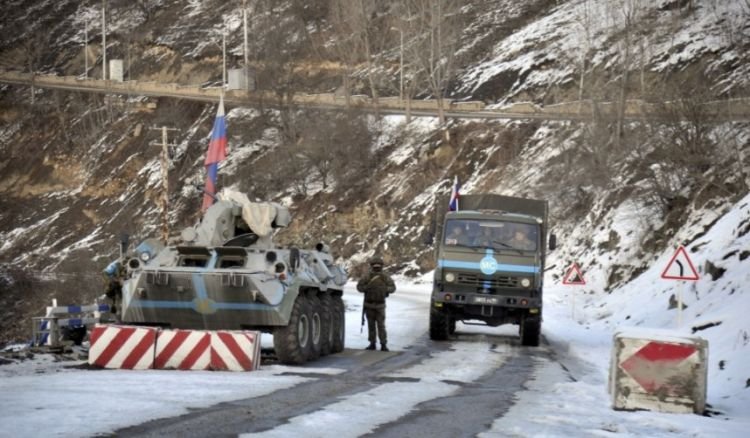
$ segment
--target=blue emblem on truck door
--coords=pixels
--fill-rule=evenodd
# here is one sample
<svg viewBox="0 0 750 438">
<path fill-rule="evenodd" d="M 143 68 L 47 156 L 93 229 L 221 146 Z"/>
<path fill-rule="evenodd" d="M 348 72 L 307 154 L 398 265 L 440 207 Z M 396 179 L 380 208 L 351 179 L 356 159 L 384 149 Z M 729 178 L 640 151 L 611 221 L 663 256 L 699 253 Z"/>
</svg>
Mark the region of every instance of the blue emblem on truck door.
<svg viewBox="0 0 750 438">
<path fill-rule="evenodd" d="M 498 264 L 494 257 L 492 249 L 488 249 L 485 257 L 481 259 L 479 266 L 482 273 L 486 275 L 490 275 L 494 274 L 497 270 Z"/>
</svg>

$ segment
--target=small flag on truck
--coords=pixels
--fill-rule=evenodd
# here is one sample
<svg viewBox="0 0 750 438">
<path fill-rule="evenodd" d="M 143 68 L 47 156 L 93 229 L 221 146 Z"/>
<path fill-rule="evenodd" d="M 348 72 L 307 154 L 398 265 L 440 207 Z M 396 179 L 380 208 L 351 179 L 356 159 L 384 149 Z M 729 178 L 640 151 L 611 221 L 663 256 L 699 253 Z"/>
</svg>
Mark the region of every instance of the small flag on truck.
<svg viewBox="0 0 750 438">
<path fill-rule="evenodd" d="M 460 194 L 459 192 L 460 188 L 459 181 L 456 175 L 454 178 L 454 183 L 451 194 L 449 205 L 449 211 L 459 211 L 459 202 Z"/>
</svg>

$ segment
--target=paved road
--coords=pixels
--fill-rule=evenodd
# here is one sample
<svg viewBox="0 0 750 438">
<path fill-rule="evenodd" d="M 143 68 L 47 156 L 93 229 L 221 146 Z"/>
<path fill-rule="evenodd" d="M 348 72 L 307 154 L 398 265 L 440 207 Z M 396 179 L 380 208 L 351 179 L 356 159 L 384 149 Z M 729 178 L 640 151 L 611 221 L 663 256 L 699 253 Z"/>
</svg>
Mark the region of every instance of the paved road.
<svg viewBox="0 0 750 438">
<path fill-rule="evenodd" d="M 489 430 L 495 419 L 502 417 L 514 403 L 515 396 L 541 366 L 557 366 L 552 349 L 545 344 L 538 348 L 521 347 L 517 336 L 511 328 L 498 333 L 498 329 L 466 327 L 459 325 L 458 337 L 448 342 L 429 341 L 426 331 L 415 335 L 410 344 L 388 353 L 350 349 L 297 368 L 300 372 L 290 371 L 310 379 L 290 389 L 280 390 L 264 396 L 220 404 L 177 417 L 157 420 L 117 431 L 116 436 L 138 437 L 184 436 L 188 437 L 254 435 L 270 437 L 297 436 L 306 429 L 306 436 L 355 436 L 368 435 L 388 437 L 422 436 L 441 437 L 473 436 Z M 426 316 L 428 304 L 422 293 L 403 289 L 391 297 L 399 309 L 410 309 Z M 338 369 L 339 373 L 331 374 L 330 369 Z"/>
</svg>

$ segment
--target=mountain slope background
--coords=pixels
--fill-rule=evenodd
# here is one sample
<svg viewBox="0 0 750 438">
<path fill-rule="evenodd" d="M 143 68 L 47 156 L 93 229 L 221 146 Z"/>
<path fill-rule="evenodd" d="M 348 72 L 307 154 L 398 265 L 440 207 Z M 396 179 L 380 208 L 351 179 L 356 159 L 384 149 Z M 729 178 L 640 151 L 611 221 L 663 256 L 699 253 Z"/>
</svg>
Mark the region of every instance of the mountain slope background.
<svg viewBox="0 0 750 438">
<path fill-rule="evenodd" d="M 657 275 L 678 245 L 686 245 L 703 278 L 687 292 L 684 329 L 721 322 L 701 331 L 722 356 L 711 358 L 711 378 L 718 378 L 726 367 L 738 367 L 748 358 L 750 329 L 726 310 L 748 305 L 749 255 L 750 122 L 716 122 L 706 117 L 705 101 L 727 102 L 750 95 L 750 4 L 746 1 L 506 1 L 445 2 L 445 64 L 453 68 L 444 82 L 445 96 L 458 100 L 478 100 L 500 107 L 517 101 L 548 105 L 582 99 L 594 105 L 612 101 L 617 109 L 636 99 L 654 104 L 658 121 L 626 121 L 621 117 L 594 117 L 585 122 L 447 120 L 368 115 L 357 111 L 325 112 L 275 106 L 293 93 L 328 92 L 388 96 L 399 95 L 400 30 L 407 35 L 406 91 L 416 99 L 437 97 L 418 55 L 423 41 L 398 19 L 409 2 L 371 2 L 365 14 L 342 19 L 341 1 L 250 1 L 250 60 L 260 89 L 274 90 L 279 100 L 253 108 L 228 108 L 229 157 L 220 168 L 219 185 L 244 190 L 252 199 L 280 201 L 293 209 L 294 225 L 277 235 L 279 243 L 309 246 L 324 240 L 355 276 L 372 253 L 382 254 L 391 271 L 413 276 L 433 269 L 433 247 L 425 245 L 437 198 L 448 193 L 454 176 L 460 177 L 463 193 L 487 191 L 549 200 L 560 248 L 551 254 L 547 282 L 557 282 L 573 261 L 582 266 L 588 283 L 579 302 L 602 310 L 596 317 L 605 322 L 657 327 L 672 327 L 677 284 L 660 284 Z M 29 338 L 31 316 L 40 316 L 53 297 L 61 303 L 85 304 L 102 294 L 101 271 L 117 254 L 117 236 L 126 231 L 135 240 L 158 234 L 161 187 L 157 126 L 176 128 L 169 172 L 170 229 L 175 234 L 198 219 L 204 155 L 217 106 L 169 99 L 97 95 L 1 85 L 0 96 L 0 343 Z M 155 0 L 108 2 L 108 59 L 124 59 L 126 79 L 220 86 L 222 29 L 226 29 L 230 68 L 242 65 L 241 2 Z M 12 2 L 0 12 L 0 57 L 3 68 L 45 74 L 84 75 L 84 30 L 88 24 L 88 77 L 101 77 L 100 2 L 32 0 Z M 722 385 L 722 393 L 747 397 L 750 380 Z M 607 305 L 632 295 L 633 307 Z"/>
</svg>

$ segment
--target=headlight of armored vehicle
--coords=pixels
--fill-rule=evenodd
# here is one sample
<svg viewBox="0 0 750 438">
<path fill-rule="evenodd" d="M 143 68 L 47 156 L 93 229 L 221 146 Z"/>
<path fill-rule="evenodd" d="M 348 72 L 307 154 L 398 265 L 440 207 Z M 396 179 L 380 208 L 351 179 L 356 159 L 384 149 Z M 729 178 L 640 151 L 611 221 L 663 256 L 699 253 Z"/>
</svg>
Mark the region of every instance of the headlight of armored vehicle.
<svg viewBox="0 0 750 438">
<path fill-rule="evenodd" d="M 530 279 L 526 278 L 522 278 L 520 283 L 522 287 L 530 287 L 531 283 Z"/>
<path fill-rule="evenodd" d="M 148 252 L 144 252 L 140 254 L 140 258 L 143 262 L 147 262 L 149 261 L 151 257 L 149 253 Z"/>
<path fill-rule="evenodd" d="M 456 280 L 455 274 L 453 273 L 447 273 L 446 272 L 445 277 L 446 282 L 452 283 L 453 282 Z"/>
</svg>

